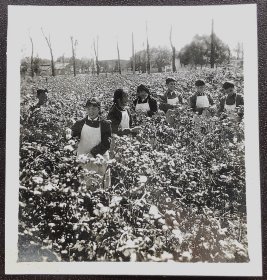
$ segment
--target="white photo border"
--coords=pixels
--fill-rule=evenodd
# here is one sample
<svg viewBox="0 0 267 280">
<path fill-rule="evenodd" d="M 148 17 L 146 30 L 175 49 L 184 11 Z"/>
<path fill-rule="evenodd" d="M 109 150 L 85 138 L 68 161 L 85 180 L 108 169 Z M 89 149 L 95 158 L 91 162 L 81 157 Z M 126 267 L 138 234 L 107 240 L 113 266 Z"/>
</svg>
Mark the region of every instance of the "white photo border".
<svg viewBox="0 0 267 280">
<path fill-rule="evenodd" d="M 170 262 L 166 263 L 146 262 L 139 263 L 111 262 L 75 262 L 37 263 L 17 262 L 18 251 L 17 246 L 18 235 L 19 183 L 19 153 L 20 121 L 20 65 L 19 32 L 19 18 L 28 6 L 8 6 L 7 85 L 6 103 L 7 107 L 6 134 L 6 161 L 5 240 L 5 274 L 64 274 L 75 275 L 79 274 L 94 275 L 179 275 L 202 276 L 262 276 L 262 270 L 261 218 L 259 146 L 258 89 L 257 23 L 257 4 L 241 4 L 247 7 L 247 15 L 241 15 L 247 17 L 247 37 L 244 43 L 244 79 L 245 111 L 244 115 L 245 125 L 245 152 L 247 203 L 248 244 L 250 261 L 246 263 L 186 263 Z M 40 5 L 35 7 L 41 9 Z"/>
</svg>

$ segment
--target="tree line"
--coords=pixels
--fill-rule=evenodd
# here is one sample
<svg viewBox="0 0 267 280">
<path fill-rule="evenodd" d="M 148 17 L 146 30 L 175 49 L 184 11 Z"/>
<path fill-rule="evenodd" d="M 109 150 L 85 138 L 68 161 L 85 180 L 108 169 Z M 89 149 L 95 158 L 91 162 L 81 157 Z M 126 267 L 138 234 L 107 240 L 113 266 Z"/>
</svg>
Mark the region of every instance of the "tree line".
<svg viewBox="0 0 267 280">
<path fill-rule="evenodd" d="M 132 55 L 126 68 L 130 68 L 135 73 L 136 71 L 144 73 L 150 73 L 152 69 L 156 69 L 157 72 L 162 72 L 165 66 L 171 66 L 172 73 L 176 71 L 176 67 L 177 61 L 182 68 L 187 66 L 194 67 L 200 66 L 201 67 L 210 65 L 211 68 L 230 63 L 232 55 L 229 46 L 222 41 L 213 31 L 213 23 L 211 35 L 195 35 L 190 44 L 188 44 L 182 48 L 179 52 L 177 52 L 172 40 L 172 28 L 171 26 L 169 39 L 170 41 L 170 48 L 158 46 L 159 47 L 150 47 L 148 35 L 146 39 L 146 47 L 143 49 L 136 52 L 134 46 L 134 37 L 132 32 Z M 101 72 L 117 72 L 121 74 L 122 70 L 120 55 L 119 43 L 117 40 L 117 61 L 113 67 L 110 66 L 107 61 L 100 61 L 98 52 L 99 44 L 98 36 L 93 42 L 92 46 L 95 57 L 90 59 L 86 58 L 78 59 L 76 56 L 76 51 L 78 42 L 72 35 L 70 39 L 72 54 L 71 58 L 59 57 L 55 62 L 63 62 L 67 63 L 67 68 L 72 67 L 72 73 L 76 76 L 78 68 L 82 73 L 89 72 L 98 74 Z M 34 46 L 32 38 L 30 38 L 32 49 L 31 54 L 31 58 L 26 58 L 21 61 L 21 73 L 25 74 L 28 70 L 33 78 L 34 75 L 39 75 L 41 71 L 40 67 L 44 62 L 51 65 L 51 72 L 52 76 L 56 76 L 55 69 L 55 64 L 50 36 L 46 36 L 42 29 L 43 35 L 49 49 L 51 57 L 50 61 L 41 59 L 33 56 L 34 50 Z M 237 59 L 243 59 L 243 47 L 239 42 L 235 50 Z"/>
</svg>

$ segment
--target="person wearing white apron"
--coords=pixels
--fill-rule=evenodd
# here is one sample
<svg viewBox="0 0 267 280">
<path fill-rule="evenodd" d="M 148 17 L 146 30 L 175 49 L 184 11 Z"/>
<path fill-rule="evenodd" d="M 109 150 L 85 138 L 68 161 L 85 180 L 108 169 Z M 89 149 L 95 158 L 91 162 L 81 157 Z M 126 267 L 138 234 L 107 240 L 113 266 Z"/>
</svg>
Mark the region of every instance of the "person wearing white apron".
<svg viewBox="0 0 267 280">
<path fill-rule="evenodd" d="M 191 96 L 190 99 L 190 106 L 193 111 L 193 112 L 197 112 L 200 115 L 202 115 L 202 113 L 207 111 L 207 109 L 214 105 L 214 102 L 210 95 L 205 93 L 205 82 L 202 80 L 197 80 L 195 83 L 196 89 L 196 93 Z"/>
<path fill-rule="evenodd" d="M 242 96 L 234 92 L 234 83 L 229 81 L 228 81 L 223 84 L 223 91 L 225 95 L 220 101 L 219 108 L 219 113 L 225 112 L 229 117 L 230 119 L 235 120 L 237 121 L 242 119 L 243 115 L 243 113 L 237 110 L 239 107 L 244 105 L 244 101 Z"/>
<path fill-rule="evenodd" d="M 144 85 L 142 84 L 137 87 L 137 94 L 138 96 L 133 102 L 135 110 L 138 113 L 145 113 L 150 117 L 155 113 L 158 111 L 158 107 L 157 102 L 155 99 L 150 96 L 150 92 L 148 88 Z"/>
<path fill-rule="evenodd" d="M 133 127 L 132 121 L 132 117 L 130 111 L 127 106 L 128 104 L 128 93 L 122 89 L 118 89 L 114 91 L 113 105 L 108 114 L 107 119 L 111 121 L 112 135 L 116 134 L 116 135 L 120 136 L 127 135 L 135 135 L 139 133 L 140 129 L 140 127 Z M 112 138 L 111 143 L 111 155 L 113 158 L 115 145 L 115 140 L 113 136 Z"/>
<path fill-rule="evenodd" d="M 183 104 L 183 100 L 182 96 L 175 91 L 175 86 L 176 80 L 170 77 L 166 79 L 166 82 L 167 90 L 164 95 L 165 96 L 159 97 L 161 98 L 161 102 L 159 108 L 161 110 L 167 113 L 168 110 L 178 108 L 176 107 L 180 104 Z"/>
<path fill-rule="evenodd" d="M 87 116 L 83 119 L 75 123 L 72 128 L 72 136 L 76 136 L 80 138 L 77 151 L 77 159 L 78 162 L 82 155 L 85 155 L 92 160 L 87 163 L 82 163 L 83 168 L 89 171 L 94 171 L 105 178 L 105 185 L 108 186 L 110 185 L 110 174 L 109 169 L 107 172 L 107 162 L 109 159 L 109 152 L 111 137 L 111 128 L 110 123 L 104 120 L 100 120 L 99 114 L 100 112 L 100 101 L 96 98 L 92 98 L 87 101 L 86 106 Z M 95 161 L 98 154 L 102 156 L 102 162 L 95 163 Z M 87 185 L 90 185 L 91 183 L 90 177 L 87 177 Z"/>
</svg>

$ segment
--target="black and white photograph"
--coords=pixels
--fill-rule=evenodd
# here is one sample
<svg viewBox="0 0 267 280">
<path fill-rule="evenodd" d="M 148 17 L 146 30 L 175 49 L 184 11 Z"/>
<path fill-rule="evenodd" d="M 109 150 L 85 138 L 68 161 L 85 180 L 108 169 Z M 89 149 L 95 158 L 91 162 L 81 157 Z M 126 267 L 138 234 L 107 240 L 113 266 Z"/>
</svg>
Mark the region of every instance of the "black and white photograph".
<svg viewBox="0 0 267 280">
<path fill-rule="evenodd" d="M 7 274 L 94 274 L 260 276 L 262 272 L 261 240 L 258 109 L 257 18 L 255 4 L 235 5 L 187 6 L 8 6 L 6 176 L 6 227 L 5 265 Z"/>
</svg>

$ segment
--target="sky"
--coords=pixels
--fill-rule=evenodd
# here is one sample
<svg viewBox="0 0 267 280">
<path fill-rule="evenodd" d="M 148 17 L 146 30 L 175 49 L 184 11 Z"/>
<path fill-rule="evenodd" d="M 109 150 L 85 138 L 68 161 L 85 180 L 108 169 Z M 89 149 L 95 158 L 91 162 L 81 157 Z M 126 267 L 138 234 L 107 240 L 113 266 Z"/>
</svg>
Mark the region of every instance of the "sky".
<svg viewBox="0 0 267 280">
<path fill-rule="evenodd" d="M 172 25 L 173 35 L 173 43 L 178 51 L 187 44 L 191 42 L 193 38 L 196 34 L 203 35 L 209 35 L 211 32 L 211 26 L 212 18 L 214 21 L 214 33 L 229 46 L 232 51 L 238 43 L 245 41 L 247 27 L 246 23 L 247 17 L 252 16 L 251 12 L 250 5 L 229 5 L 221 6 L 217 6 L 190 6 L 185 7 L 177 6 L 161 6 L 143 7 L 139 6 L 126 7 L 118 6 L 114 7 L 94 6 L 75 7 L 23 6 L 17 6 L 15 12 L 17 36 L 19 36 L 21 54 L 21 58 L 27 56 L 31 56 L 31 45 L 29 37 L 31 36 L 34 44 L 34 56 L 37 55 L 42 58 L 50 58 L 50 53 L 41 30 L 41 27 L 46 35 L 50 35 L 54 56 L 56 58 L 63 55 L 66 57 L 71 57 L 71 45 L 70 36 L 73 36 L 78 42 L 76 53 L 77 58 L 85 57 L 94 58 L 93 43 L 94 39 L 98 36 L 99 40 L 99 58 L 100 60 L 117 58 L 117 40 L 119 45 L 121 59 L 129 59 L 132 53 L 132 31 L 134 35 L 135 52 L 145 48 L 147 32 L 150 46 L 160 46 L 170 48 L 169 38 L 170 28 Z"/>
</svg>

